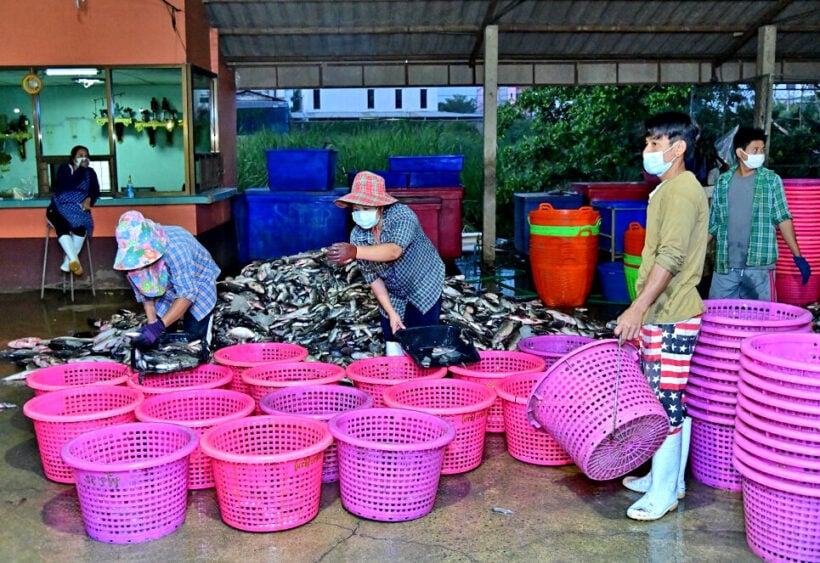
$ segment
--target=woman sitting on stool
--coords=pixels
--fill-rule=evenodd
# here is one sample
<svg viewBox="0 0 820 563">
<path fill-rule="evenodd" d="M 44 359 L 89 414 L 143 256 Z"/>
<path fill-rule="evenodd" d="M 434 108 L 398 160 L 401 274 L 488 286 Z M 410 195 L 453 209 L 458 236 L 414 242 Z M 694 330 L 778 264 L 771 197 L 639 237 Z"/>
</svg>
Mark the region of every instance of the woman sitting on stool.
<svg viewBox="0 0 820 563">
<path fill-rule="evenodd" d="M 69 161 L 59 167 L 51 201 L 46 212 L 47 219 L 55 229 L 59 243 L 65 253 L 65 258 L 61 266 L 63 272 L 71 272 L 76 275 L 82 275 L 83 270 L 78 257 L 86 237 L 91 235 L 93 228 L 93 220 L 90 210 L 100 196 L 100 189 L 98 179 L 94 170 L 89 167 L 89 151 L 85 146 L 77 145 L 71 149 Z"/>
</svg>

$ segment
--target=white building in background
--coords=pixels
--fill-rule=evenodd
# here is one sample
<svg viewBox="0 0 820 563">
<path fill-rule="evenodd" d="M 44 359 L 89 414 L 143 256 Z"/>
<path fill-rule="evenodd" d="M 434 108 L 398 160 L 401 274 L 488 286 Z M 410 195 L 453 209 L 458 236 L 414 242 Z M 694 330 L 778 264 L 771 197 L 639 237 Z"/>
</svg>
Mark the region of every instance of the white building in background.
<svg viewBox="0 0 820 563">
<path fill-rule="evenodd" d="M 284 89 L 256 91 L 268 96 L 286 100 L 291 107 L 291 120 L 339 119 L 411 119 L 480 117 L 483 106 L 483 87 L 425 87 L 408 87 L 406 88 L 366 88 L 310 89 L 292 90 Z M 463 114 L 438 111 L 438 105 L 455 96 L 461 96 L 475 101 L 477 109 L 476 114 Z M 499 87 L 498 98 L 499 104 L 516 98 L 519 89 L 511 87 Z M 294 102 L 300 97 L 299 104 Z"/>
</svg>

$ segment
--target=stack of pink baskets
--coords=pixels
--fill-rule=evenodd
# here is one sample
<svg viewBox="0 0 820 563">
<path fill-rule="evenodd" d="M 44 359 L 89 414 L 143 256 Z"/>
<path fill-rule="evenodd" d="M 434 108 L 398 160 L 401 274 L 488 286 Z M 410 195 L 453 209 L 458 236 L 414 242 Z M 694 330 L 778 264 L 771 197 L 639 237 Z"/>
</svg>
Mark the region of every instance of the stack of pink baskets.
<svg viewBox="0 0 820 563">
<path fill-rule="evenodd" d="M 506 377 L 520 373 L 537 372 L 543 372 L 547 366 L 545 360 L 537 356 L 525 352 L 484 350 L 479 352 L 480 361 L 466 366 L 451 366 L 449 370 L 455 378 L 463 379 L 483 384 L 493 388 L 498 386 Z M 502 398 L 496 398 L 489 410 L 486 429 L 487 432 L 505 432 Z"/>
<path fill-rule="evenodd" d="M 147 397 L 183 391 L 222 388 L 227 387 L 232 382 L 232 372 L 228 367 L 213 364 L 203 364 L 191 369 L 161 374 L 144 375 L 141 379 L 139 374 L 133 373 L 128 379 L 127 383 L 129 387 L 141 391 Z"/>
<path fill-rule="evenodd" d="M 800 273 L 793 261 L 791 252 L 779 232 L 777 233 L 779 257 L 776 263 L 776 284 L 778 301 L 798 305 L 805 305 L 817 302 L 820 297 L 820 260 L 820 225 L 817 221 L 817 210 L 820 206 L 820 179 L 784 179 L 783 183 L 789 207 L 792 214 L 795 231 L 798 237 L 801 253 L 810 264 L 814 272 L 807 284 L 803 286 Z"/>
<path fill-rule="evenodd" d="M 112 362 L 73 362 L 35 370 L 26 379 L 26 384 L 33 389 L 35 395 L 40 395 L 48 392 L 77 386 L 90 385 L 124 385 L 132 374 L 131 368 L 123 364 Z"/>
<path fill-rule="evenodd" d="M 249 393 L 241 377 L 242 373 L 247 369 L 258 365 L 276 362 L 300 362 L 308 356 L 308 350 L 301 346 L 289 343 L 281 343 L 265 342 L 263 343 L 253 343 L 239 344 L 219 349 L 214 354 L 214 361 L 219 364 L 230 367 L 233 373 L 233 378 L 231 384 L 231 389 L 245 393 Z"/>
<path fill-rule="evenodd" d="M 732 452 L 741 343 L 748 337 L 767 332 L 805 332 L 811 330 L 812 315 L 809 311 L 792 305 L 751 300 L 728 299 L 705 301 L 706 309 L 692 360 L 686 391 L 687 413 L 693 418 L 690 451 L 691 471 L 696 480 L 715 488 L 736 492 L 741 491 L 741 477 L 732 464 Z"/>
<path fill-rule="evenodd" d="M 820 334 L 800 334 L 760 334 L 743 342 L 742 351 L 734 451 L 734 462 L 742 477 L 743 499 L 748 546 L 764 560 L 804 561 L 820 561 L 820 424 Z"/>
</svg>

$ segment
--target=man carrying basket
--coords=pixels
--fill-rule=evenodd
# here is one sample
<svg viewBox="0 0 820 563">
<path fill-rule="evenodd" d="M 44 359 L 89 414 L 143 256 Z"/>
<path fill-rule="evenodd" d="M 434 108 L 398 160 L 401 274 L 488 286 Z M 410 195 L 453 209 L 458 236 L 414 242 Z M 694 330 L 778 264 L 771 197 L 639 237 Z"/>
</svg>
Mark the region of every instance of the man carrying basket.
<svg viewBox="0 0 820 563">
<path fill-rule="evenodd" d="M 669 416 L 669 434 L 653 457 L 651 472 L 643 477 L 626 477 L 623 482 L 630 490 L 646 493 L 626 511 L 628 517 L 637 520 L 656 520 L 675 509 L 685 493 L 683 478 L 688 455 L 690 419 L 686 418 L 685 393 L 690 363 L 705 307 L 697 289 L 701 278 L 707 245 L 709 209 L 705 192 L 695 176 L 685 168 L 685 161 L 694 150 L 699 128 L 688 115 L 677 112 L 667 112 L 649 118 L 645 124 L 646 146 L 642 155 L 646 173 L 658 175 L 662 181 L 648 197 L 646 239 L 636 286 L 636 299 L 618 319 L 614 333 L 621 340 L 640 340 L 643 373 Z"/>
</svg>

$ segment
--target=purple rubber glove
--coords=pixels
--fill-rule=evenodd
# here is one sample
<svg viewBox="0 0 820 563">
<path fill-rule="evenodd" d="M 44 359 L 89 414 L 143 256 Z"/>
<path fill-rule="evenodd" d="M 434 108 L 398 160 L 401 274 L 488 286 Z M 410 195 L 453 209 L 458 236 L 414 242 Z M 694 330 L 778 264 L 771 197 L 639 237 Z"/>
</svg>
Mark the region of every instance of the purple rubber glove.
<svg viewBox="0 0 820 563">
<path fill-rule="evenodd" d="M 800 271 L 802 279 L 802 285 L 806 285 L 808 283 L 811 273 L 811 268 L 809 264 L 805 258 L 801 256 L 793 256 L 793 259 L 797 267 Z"/>
<path fill-rule="evenodd" d="M 132 339 L 132 344 L 139 349 L 147 349 L 156 345 L 160 337 L 165 330 L 165 326 L 162 320 L 160 319 L 141 327 L 139 336 Z"/>
</svg>

